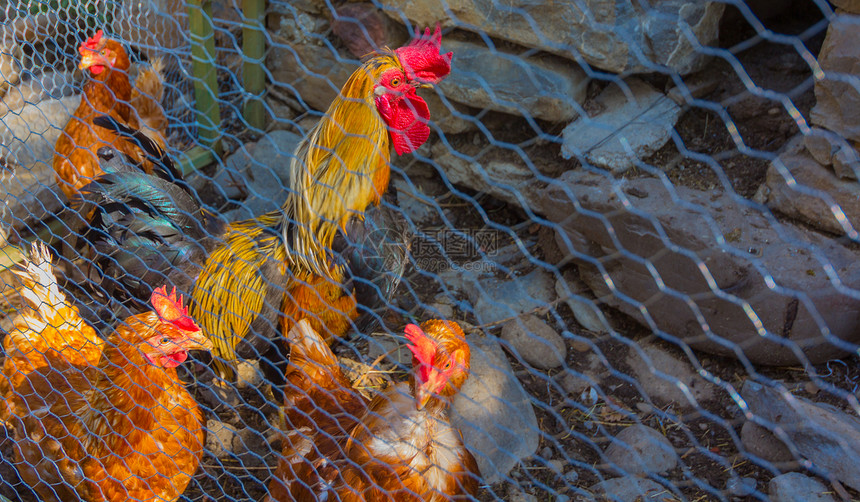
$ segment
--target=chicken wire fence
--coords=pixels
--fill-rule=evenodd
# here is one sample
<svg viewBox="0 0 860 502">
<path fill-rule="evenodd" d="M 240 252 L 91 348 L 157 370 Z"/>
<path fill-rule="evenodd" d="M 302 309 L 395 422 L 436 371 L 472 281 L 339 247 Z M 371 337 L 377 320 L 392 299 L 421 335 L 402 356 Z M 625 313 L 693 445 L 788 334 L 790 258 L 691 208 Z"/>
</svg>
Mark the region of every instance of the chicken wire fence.
<svg viewBox="0 0 860 502">
<path fill-rule="evenodd" d="M 416 28 L 442 23 L 442 51 L 453 51 L 452 72 L 440 85 L 418 91 L 429 109 L 431 136 L 416 152 L 392 156 L 389 195 L 366 218 L 378 281 L 352 277 L 347 287 L 375 289 L 383 304 L 368 305 L 333 349 L 349 379 L 368 397 L 407 377 L 412 354 L 404 348 L 404 325 L 439 318 L 457 321 L 468 335 L 472 375 L 454 401 L 451 416 L 482 471 L 476 500 L 854 500 L 860 498 L 857 344 L 857 168 L 860 6 L 850 1 L 765 1 L 363 2 L 268 1 L 260 18 L 239 2 L 10 1 L 4 4 L 2 128 L 4 334 L 12 331 L 22 305 L 12 271 L 33 240 L 51 242 L 60 284 L 105 336 L 136 307 L 100 289 L 90 253 L 67 253 L 76 246 L 72 212 L 55 179 L 51 158 L 63 128 L 82 100 L 79 45 L 99 27 L 130 51 L 132 78 L 158 58 L 164 62 L 166 147 L 207 209 L 233 222 L 279 209 L 290 188 L 290 159 L 368 51 L 405 45 Z M 179 375 L 203 412 L 206 434 L 203 456 L 182 496 L 183 500 L 263 500 L 281 454 L 286 426 L 283 393 L 287 354 L 280 332 L 264 351 L 241 358 L 235 380 L 216 378 L 205 355 L 179 367 Z M 0 494 L 14 501 L 38 499 L 17 473 L 14 424 L 7 421 L 0 451 Z M 195 16 L 212 21 L 213 58 L 201 60 Z M 263 33 L 265 52 L 259 61 L 249 57 L 248 36 Z M 258 92 L 249 89 L 249 74 L 263 69 Z M 258 103 L 262 111 L 254 118 L 247 103 Z"/>
</svg>

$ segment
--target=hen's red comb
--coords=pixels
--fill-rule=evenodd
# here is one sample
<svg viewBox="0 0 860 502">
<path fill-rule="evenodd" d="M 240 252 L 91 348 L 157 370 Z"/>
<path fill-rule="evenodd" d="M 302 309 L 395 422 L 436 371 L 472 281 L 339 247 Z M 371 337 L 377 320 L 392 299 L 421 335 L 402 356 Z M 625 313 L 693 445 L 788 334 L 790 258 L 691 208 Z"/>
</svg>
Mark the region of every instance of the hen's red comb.
<svg viewBox="0 0 860 502">
<path fill-rule="evenodd" d="M 422 36 L 420 29 L 416 31 L 415 37 L 409 44 L 394 51 L 404 69 L 408 79 L 426 83 L 436 84 L 445 78 L 451 71 L 452 52 L 445 54 L 440 54 L 441 46 L 441 28 L 438 23 L 434 31 L 431 35 L 430 28 L 426 28 Z"/>
<path fill-rule="evenodd" d="M 404 328 L 406 338 L 412 344 L 407 346 L 412 353 L 419 364 L 419 377 L 422 381 L 426 381 L 429 377 L 431 369 L 434 363 L 436 348 L 435 344 L 418 325 L 410 324 Z"/>
<path fill-rule="evenodd" d="M 182 295 L 177 295 L 174 286 L 170 295 L 167 294 L 166 285 L 154 290 L 151 297 L 151 302 L 156 312 L 161 319 L 172 324 L 176 327 L 183 330 L 195 332 L 201 329 L 188 314 L 187 307 L 182 305 Z"/>
<path fill-rule="evenodd" d="M 86 50 L 94 51 L 98 49 L 99 44 L 102 42 L 103 34 L 103 30 L 98 30 L 93 37 L 88 38 L 84 43 L 82 43 L 78 51 L 83 55 Z"/>
</svg>

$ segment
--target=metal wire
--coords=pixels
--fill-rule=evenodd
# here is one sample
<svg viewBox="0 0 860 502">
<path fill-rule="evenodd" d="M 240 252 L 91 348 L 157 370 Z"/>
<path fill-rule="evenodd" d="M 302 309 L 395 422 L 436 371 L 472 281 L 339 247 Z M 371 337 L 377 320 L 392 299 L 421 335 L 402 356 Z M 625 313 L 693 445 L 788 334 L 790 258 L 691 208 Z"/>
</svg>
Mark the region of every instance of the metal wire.
<svg viewBox="0 0 860 502">
<path fill-rule="evenodd" d="M 452 74 L 435 88 L 418 91 L 430 109 L 430 140 L 411 154 L 392 155 L 389 194 L 366 218 L 370 235 L 344 245 L 351 250 L 331 259 L 348 270 L 344 288 L 373 298 L 331 348 L 356 391 L 369 400 L 409 377 L 413 354 L 405 348 L 404 325 L 442 317 L 463 326 L 472 352 L 472 377 L 454 401 L 452 418 L 482 470 L 474 500 L 814 500 L 860 499 L 857 344 L 857 190 L 858 18 L 857 2 L 804 0 L 780 3 L 721 1 L 473 2 L 266 2 L 263 126 L 245 110 L 262 95 L 249 90 L 246 33 L 259 27 L 250 7 L 239 2 L 203 1 L 212 14 L 214 88 L 195 71 L 202 45 L 185 1 L 11 1 L 4 5 L 0 58 L 0 175 L 5 193 L 0 211 L 1 334 L 6 362 L 16 357 L 9 343 L 30 307 L 17 269 L 33 241 L 50 242 L 59 287 L 103 339 L 148 305 L 134 300 L 127 276 L 109 277 L 108 268 L 126 265 L 122 255 L 100 257 L 82 244 L 88 235 L 53 175 L 54 146 L 81 99 L 80 44 L 100 27 L 130 53 L 132 80 L 159 58 L 164 62 L 166 145 L 202 208 L 230 223 L 278 210 L 291 192 L 298 143 L 308 136 L 367 52 L 405 44 L 418 27 L 441 22 L 443 52 L 453 51 Z M 341 415 L 346 409 L 291 407 L 287 348 L 280 318 L 252 320 L 233 381 L 208 356 L 194 356 L 177 369 L 189 397 L 176 413 L 202 413 L 202 459 L 178 497 L 188 500 L 264 500 L 289 440 L 323 441 L 302 424 Z M 16 451 L 40 442 L 32 427 L 13 417 L 0 427 L 0 500 L 39 500 L 28 482 L 27 466 L 46 479 L 52 467 L 16 457 Z M 114 416 L 93 404 L 91 377 L 97 362 L 81 362 L 87 351 L 38 351 L 30 356 L 64 372 L 58 390 L 71 403 L 88 399 L 82 434 L 100 435 L 91 416 Z M 16 383 L 3 402 L 44 425 L 51 413 L 33 405 Z M 218 108 L 220 145 L 215 145 L 198 109 L 208 88 Z M 200 268 L 158 272 L 157 283 L 174 284 L 188 297 Z M 7 371 L 0 392 L 28 374 Z M 268 292 L 299 304 L 279 282 Z M 302 303 L 299 314 L 318 320 L 323 316 Z M 236 304 L 246 301 L 258 286 L 249 284 Z"/>
</svg>

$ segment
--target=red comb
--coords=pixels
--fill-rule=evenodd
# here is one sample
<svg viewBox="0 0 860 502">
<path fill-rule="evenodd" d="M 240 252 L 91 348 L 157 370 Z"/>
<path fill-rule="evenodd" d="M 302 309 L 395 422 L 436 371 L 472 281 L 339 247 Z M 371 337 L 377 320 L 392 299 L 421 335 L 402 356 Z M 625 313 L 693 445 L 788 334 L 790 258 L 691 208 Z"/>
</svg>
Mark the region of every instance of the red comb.
<svg viewBox="0 0 860 502">
<path fill-rule="evenodd" d="M 437 24 L 434 32 L 431 35 L 430 28 L 426 28 L 422 36 L 420 29 L 416 31 L 415 37 L 409 44 L 394 51 L 405 70 L 407 78 L 425 83 L 436 84 L 445 78 L 450 72 L 451 68 L 452 52 L 445 54 L 440 54 L 441 46 L 441 27 Z"/>
<path fill-rule="evenodd" d="M 422 381 L 427 381 L 435 358 L 436 348 L 435 344 L 418 325 L 410 324 L 404 328 L 406 338 L 412 344 L 407 346 L 414 356 L 414 358 L 419 364 L 419 376 Z"/>
<path fill-rule="evenodd" d="M 102 40 L 103 36 L 103 30 L 98 30 L 93 37 L 88 38 L 84 43 L 82 43 L 78 51 L 83 55 L 85 50 L 89 50 L 93 51 L 98 50 L 98 47 Z"/>
<path fill-rule="evenodd" d="M 201 330 L 194 321 L 188 314 L 187 307 L 182 306 L 182 295 L 177 295 L 174 286 L 170 295 L 167 294 L 166 285 L 154 290 L 151 297 L 151 302 L 156 312 L 161 319 L 172 324 L 176 327 L 183 330 L 195 332 Z"/>
</svg>

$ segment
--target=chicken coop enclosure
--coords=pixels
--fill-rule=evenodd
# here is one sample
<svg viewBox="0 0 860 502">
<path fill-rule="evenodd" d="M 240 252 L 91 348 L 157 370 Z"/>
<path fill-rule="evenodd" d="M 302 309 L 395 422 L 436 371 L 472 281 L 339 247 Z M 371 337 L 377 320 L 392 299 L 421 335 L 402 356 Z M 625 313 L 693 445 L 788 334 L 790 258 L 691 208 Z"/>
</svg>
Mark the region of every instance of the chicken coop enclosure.
<svg viewBox="0 0 860 502">
<path fill-rule="evenodd" d="M 0 500 L 45 500 L 32 480 L 65 477 L 69 493 L 88 500 L 265 501 L 274 480 L 300 476 L 280 466 L 296 433 L 306 441 L 303 456 L 328 447 L 312 427 L 342 419 L 348 406 L 295 394 L 296 345 L 310 325 L 322 334 L 358 403 L 375 403 L 413 376 L 416 394 L 429 364 L 410 326 L 434 319 L 454 321 L 463 329 L 470 377 L 451 391 L 450 418 L 480 470 L 470 501 L 847 501 L 860 499 L 860 233 L 860 2 L 853 0 L 509 0 L 344 1 L 284 0 L 6 0 L 3 5 L 0 93 L 0 289 L 3 374 L 0 385 Z M 148 312 L 204 349 L 163 364 L 173 386 L 113 374 L 108 360 L 135 316 Z M 170 491 L 130 492 L 128 479 L 94 481 L 93 464 L 123 461 L 120 444 L 134 452 L 172 451 Z M 140 434 L 120 403 L 156 385 L 167 397 L 138 403 L 157 424 L 162 413 L 199 415 L 199 432 L 186 424 L 172 429 L 176 448 L 158 431 Z M 31 341 L 48 333 L 87 333 L 77 318 L 94 328 L 84 344 L 105 344 L 96 355 Z M 34 242 L 47 243 L 51 273 L 22 277 Z M 54 309 L 58 295 L 81 312 L 57 325 L 34 314 Z M 144 168 L 153 171 L 152 200 L 125 199 Z M 429 434 L 431 449 L 445 442 L 421 426 L 396 439 L 411 446 L 412 435 Z M 105 430 L 91 425 L 112 413 L 129 417 Z M 251 249 L 273 249 L 267 256 L 239 250 L 244 235 L 254 235 Z M 369 466 L 322 462 L 318 468 L 371 470 Z M 322 482 L 312 490 L 322 499 L 337 484 Z M 370 450 L 390 436 L 354 441 Z M 89 133 L 113 149 L 91 148 Z M 390 500 L 422 496 L 407 488 Z M 137 366 L 157 366 L 149 351 Z M 151 145 L 122 127 L 143 131 Z M 125 485 L 121 497 L 104 487 Z M 167 294 L 174 285 L 186 302 Z"/>
</svg>

